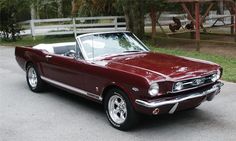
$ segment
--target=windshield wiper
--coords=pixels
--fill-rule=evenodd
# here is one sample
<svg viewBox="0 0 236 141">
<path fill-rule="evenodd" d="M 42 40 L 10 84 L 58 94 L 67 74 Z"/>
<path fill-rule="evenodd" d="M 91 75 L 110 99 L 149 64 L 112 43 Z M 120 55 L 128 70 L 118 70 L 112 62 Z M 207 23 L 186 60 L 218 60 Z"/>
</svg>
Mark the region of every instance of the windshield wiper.
<svg viewBox="0 0 236 141">
<path fill-rule="evenodd" d="M 123 53 L 136 52 L 142 52 L 139 50 L 126 50 L 128 51 L 123 51 Z"/>
</svg>

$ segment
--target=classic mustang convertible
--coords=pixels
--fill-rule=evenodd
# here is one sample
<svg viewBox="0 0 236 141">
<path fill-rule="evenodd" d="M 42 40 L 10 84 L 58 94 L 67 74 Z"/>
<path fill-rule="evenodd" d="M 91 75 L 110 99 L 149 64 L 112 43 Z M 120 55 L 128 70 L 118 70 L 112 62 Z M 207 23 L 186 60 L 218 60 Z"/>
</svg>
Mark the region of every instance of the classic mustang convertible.
<svg viewBox="0 0 236 141">
<path fill-rule="evenodd" d="M 179 110 L 192 109 L 198 106 L 205 101 L 211 101 L 220 91 L 222 84 L 219 80 L 222 74 L 222 68 L 218 65 L 214 63 L 206 61 L 190 58 L 173 56 L 164 54 L 151 52 L 135 35 L 130 32 L 104 32 L 102 33 L 93 33 L 80 35 L 76 38 L 76 42 L 51 44 L 40 44 L 31 48 L 27 47 L 16 47 L 15 51 L 16 59 L 21 68 L 26 71 L 26 78 L 29 88 L 34 92 L 41 92 L 45 87 L 45 83 L 47 83 L 103 104 L 108 119 L 112 126 L 121 130 L 127 130 L 137 123 L 137 117 L 138 113 L 142 113 L 152 115 L 166 114 L 167 113 L 172 114 Z"/>
</svg>

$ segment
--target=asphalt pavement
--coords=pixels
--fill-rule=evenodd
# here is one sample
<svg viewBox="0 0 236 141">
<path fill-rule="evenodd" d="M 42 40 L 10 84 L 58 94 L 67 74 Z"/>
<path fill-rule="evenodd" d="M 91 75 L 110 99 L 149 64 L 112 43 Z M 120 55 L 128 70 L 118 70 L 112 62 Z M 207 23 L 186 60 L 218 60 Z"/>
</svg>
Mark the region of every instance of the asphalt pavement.
<svg viewBox="0 0 236 141">
<path fill-rule="evenodd" d="M 25 77 L 25 73 L 17 64 L 15 60 L 13 47 L 0 47 L 0 141 L 85 141 L 106 141 L 104 140 L 113 141 L 161 141 L 236 141 L 236 84 L 227 82 L 226 81 L 221 93 L 213 101 L 204 103 L 195 110 L 179 112 L 172 115 L 165 115 L 157 117 L 147 117 L 143 118 L 135 129 L 127 132 L 120 131 L 110 126 L 103 111 L 103 106 L 77 96 L 68 93 L 52 87 L 50 87 L 46 93 L 36 94 L 30 91 L 26 83 Z"/>
</svg>

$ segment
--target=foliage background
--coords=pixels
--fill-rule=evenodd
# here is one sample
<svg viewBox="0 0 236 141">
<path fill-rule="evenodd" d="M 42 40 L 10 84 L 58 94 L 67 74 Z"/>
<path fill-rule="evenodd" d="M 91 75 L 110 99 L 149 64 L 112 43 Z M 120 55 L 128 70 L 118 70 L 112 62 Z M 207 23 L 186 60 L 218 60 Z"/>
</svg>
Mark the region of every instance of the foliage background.
<svg viewBox="0 0 236 141">
<path fill-rule="evenodd" d="M 157 17 L 158 17 L 157 13 L 166 10 L 170 11 L 173 10 L 179 10 L 178 6 L 174 4 L 169 4 L 165 3 L 165 0 L 0 0 L 0 31 L 2 31 L 1 37 L 6 40 L 16 40 L 18 36 L 21 29 L 17 23 L 20 21 L 23 21 L 33 19 L 63 18 L 72 17 L 79 17 L 102 16 L 117 16 L 124 15 L 126 20 L 127 25 L 127 29 L 135 33 L 138 37 L 143 38 L 144 34 L 144 15 L 151 13 L 153 24 L 154 28 L 156 22 L 155 22 Z M 153 27 L 153 32 L 155 35 L 156 31 Z"/>
</svg>

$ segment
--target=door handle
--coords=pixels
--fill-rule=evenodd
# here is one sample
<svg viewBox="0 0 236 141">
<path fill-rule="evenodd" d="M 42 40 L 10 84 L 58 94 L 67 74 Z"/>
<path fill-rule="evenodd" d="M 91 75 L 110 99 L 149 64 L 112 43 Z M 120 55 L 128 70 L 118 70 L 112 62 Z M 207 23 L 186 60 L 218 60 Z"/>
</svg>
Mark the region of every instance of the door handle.
<svg viewBox="0 0 236 141">
<path fill-rule="evenodd" d="M 52 58 L 52 56 L 50 55 L 46 55 L 45 58 Z"/>
</svg>

